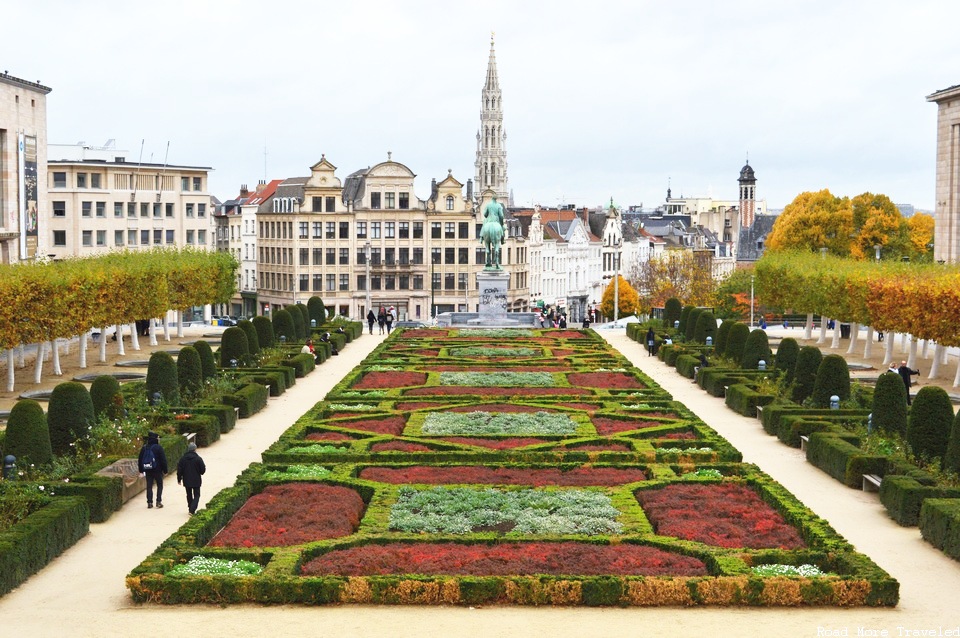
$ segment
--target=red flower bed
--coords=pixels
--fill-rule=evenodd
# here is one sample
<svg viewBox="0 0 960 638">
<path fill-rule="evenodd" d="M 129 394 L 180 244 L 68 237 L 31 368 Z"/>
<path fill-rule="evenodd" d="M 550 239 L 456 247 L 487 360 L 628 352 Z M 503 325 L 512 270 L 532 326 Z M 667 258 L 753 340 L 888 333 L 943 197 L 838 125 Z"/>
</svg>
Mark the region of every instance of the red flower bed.
<svg viewBox="0 0 960 638">
<path fill-rule="evenodd" d="M 439 356 L 439 350 L 432 350 L 422 349 L 416 351 L 416 354 L 426 357 L 435 357 Z"/>
<path fill-rule="evenodd" d="M 558 357 L 564 357 L 572 355 L 576 353 L 576 350 L 568 349 L 552 349 L 553 356 Z"/>
<path fill-rule="evenodd" d="M 530 387 L 515 387 L 509 388 L 487 387 L 449 386 L 434 386 L 417 388 L 404 391 L 404 396 L 457 396 L 466 395 L 489 396 L 541 396 L 564 395 L 591 395 L 592 391 L 580 388 Z"/>
<path fill-rule="evenodd" d="M 632 376 L 622 372 L 594 372 L 590 373 L 569 373 L 567 379 L 570 384 L 575 386 L 608 389 L 641 388 L 646 387 Z"/>
<path fill-rule="evenodd" d="M 356 491 L 343 487 L 309 483 L 292 483 L 267 486 L 264 491 L 251 497 L 208 545 L 222 547 L 266 547 L 294 545 L 324 539 L 346 536 L 356 532 L 365 508 L 364 502 Z"/>
<path fill-rule="evenodd" d="M 448 411 L 455 412 L 463 412 L 468 413 L 477 411 L 484 412 L 532 413 L 539 412 L 556 412 L 553 410 L 536 406 L 507 404 L 497 403 L 491 403 L 487 404 L 479 404 L 452 408 Z"/>
<path fill-rule="evenodd" d="M 406 452 L 429 452 L 433 450 L 425 445 L 416 443 L 401 441 L 390 441 L 373 444 L 370 449 L 371 452 L 397 451 Z"/>
<path fill-rule="evenodd" d="M 664 424 L 657 421 L 640 421 L 616 419 L 607 417 L 595 416 L 591 420 L 600 435 L 609 435 L 627 431 L 635 430 L 659 426 Z"/>
<path fill-rule="evenodd" d="M 589 451 L 633 451 L 628 445 L 617 443 L 609 443 L 607 444 L 588 444 L 573 446 L 568 446 L 556 448 L 562 450 Z"/>
<path fill-rule="evenodd" d="M 409 329 L 404 332 L 404 337 L 417 338 L 431 338 L 444 337 L 448 335 L 447 330 L 429 329 Z"/>
<path fill-rule="evenodd" d="M 597 404 L 586 403 L 576 402 L 560 402 L 555 405 L 559 406 L 571 408 L 579 410 L 590 411 L 595 411 L 602 407 Z"/>
<path fill-rule="evenodd" d="M 545 443 L 544 439 L 515 437 L 513 438 L 482 438 L 460 437 L 441 437 L 436 440 L 453 443 L 485 447 L 493 450 L 509 449 Z"/>
<path fill-rule="evenodd" d="M 564 472 L 555 468 L 498 468 L 483 466 L 414 466 L 404 468 L 370 467 L 363 469 L 359 475 L 362 479 L 394 484 L 484 484 L 542 486 L 611 486 L 647 480 L 642 470 L 601 467 L 579 467 Z"/>
<path fill-rule="evenodd" d="M 584 338 L 586 336 L 582 333 L 577 331 L 565 330 L 560 330 L 548 333 L 548 335 L 555 338 L 576 339 Z"/>
<path fill-rule="evenodd" d="M 346 422 L 339 422 L 334 424 L 340 427 L 384 434 L 398 435 L 402 434 L 406 424 L 405 418 L 401 416 L 392 416 L 376 419 L 359 420 Z"/>
<path fill-rule="evenodd" d="M 413 401 L 408 402 L 404 402 L 396 404 L 396 409 L 409 411 L 429 408 L 440 407 L 448 405 L 447 403 L 443 402 Z"/>
<path fill-rule="evenodd" d="M 769 548 L 798 549 L 806 546 L 796 529 L 786 523 L 780 514 L 766 503 L 748 487 L 733 482 L 707 485 L 685 484 L 671 484 L 661 489 L 636 491 L 635 495 L 658 534 L 696 541 L 715 546 L 730 548 Z"/>
<path fill-rule="evenodd" d="M 694 433 L 689 432 L 678 432 L 674 433 L 668 433 L 659 438 L 677 440 L 692 440 L 700 438 Z"/>
<path fill-rule="evenodd" d="M 671 553 L 656 548 L 630 544 L 607 546 L 571 542 L 549 543 L 527 543 L 469 544 L 439 543 L 395 543 L 383 545 L 368 545 L 333 551 L 315 558 L 303 566 L 302 574 L 306 576 L 332 575 L 351 576 L 402 574 L 498 576 L 543 574 L 588 576 L 595 575 L 692 576 L 707 575 L 706 566 L 699 559 Z"/>
<path fill-rule="evenodd" d="M 530 372 L 531 366 L 518 366 L 506 367 L 475 365 L 465 366 L 461 364 L 450 364 L 448 365 L 441 365 L 429 366 L 429 370 L 441 372 L 446 371 L 459 372 L 463 371 L 480 372 Z M 560 368 L 569 368 L 568 362 L 551 362 L 550 366 L 553 370 Z"/>
<path fill-rule="evenodd" d="M 333 441 L 354 440 L 349 435 L 338 432 L 313 432 L 306 435 L 305 439 L 315 441 Z"/>
<path fill-rule="evenodd" d="M 426 373 L 402 371 L 370 371 L 360 381 L 352 386 L 355 389 L 381 389 L 423 385 L 427 377 Z"/>
</svg>

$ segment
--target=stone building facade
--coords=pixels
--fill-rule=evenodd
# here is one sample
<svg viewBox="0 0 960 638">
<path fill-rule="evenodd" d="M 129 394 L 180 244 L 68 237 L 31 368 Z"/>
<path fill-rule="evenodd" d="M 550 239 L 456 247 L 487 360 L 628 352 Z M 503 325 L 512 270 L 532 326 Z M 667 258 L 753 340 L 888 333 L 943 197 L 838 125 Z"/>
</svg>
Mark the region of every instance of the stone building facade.
<svg viewBox="0 0 960 638">
<path fill-rule="evenodd" d="M 937 128 L 935 221 L 934 242 L 934 259 L 953 263 L 960 260 L 960 84 L 927 95 L 927 100 L 938 105 Z"/>
</svg>

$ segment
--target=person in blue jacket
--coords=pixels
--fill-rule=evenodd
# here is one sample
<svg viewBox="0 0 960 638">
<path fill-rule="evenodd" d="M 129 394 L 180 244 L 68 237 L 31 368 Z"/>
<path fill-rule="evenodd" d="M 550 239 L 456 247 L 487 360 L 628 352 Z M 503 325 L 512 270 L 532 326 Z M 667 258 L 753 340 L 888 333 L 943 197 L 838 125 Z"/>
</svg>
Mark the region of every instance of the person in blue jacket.
<svg viewBox="0 0 960 638">
<path fill-rule="evenodd" d="M 163 448 L 159 443 L 159 435 L 152 431 L 147 434 L 147 441 L 141 449 L 138 459 L 138 468 L 141 475 L 146 477 L 147 487 L 147 508 L 153 508 L 153 488 L 156 483 L 156 508 L 162 508 L 163 477 L 168 473 L 167 460 Z"/>
</svg>

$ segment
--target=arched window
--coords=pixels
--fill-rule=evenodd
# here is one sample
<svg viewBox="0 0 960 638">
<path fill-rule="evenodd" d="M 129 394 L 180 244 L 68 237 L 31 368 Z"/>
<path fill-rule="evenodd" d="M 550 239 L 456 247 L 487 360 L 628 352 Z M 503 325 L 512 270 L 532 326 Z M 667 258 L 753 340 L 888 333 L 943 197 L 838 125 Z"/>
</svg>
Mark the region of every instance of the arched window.
<svg viewBox="0 0 960 638">
<path fill-rule="evenodd" d="M 454 198 L 452 195 L 448 195 L 445 200 L 446 204 L 446 211 L 450 211 L 454 210 Z"/>
</svg>

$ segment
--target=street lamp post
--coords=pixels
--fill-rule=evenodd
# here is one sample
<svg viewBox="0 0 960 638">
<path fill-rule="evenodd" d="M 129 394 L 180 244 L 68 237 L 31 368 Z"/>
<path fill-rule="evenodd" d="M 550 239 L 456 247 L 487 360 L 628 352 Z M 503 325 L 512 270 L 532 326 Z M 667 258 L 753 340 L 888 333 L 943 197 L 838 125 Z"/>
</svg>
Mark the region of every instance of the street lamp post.
<svg viewBox="0 0 960 638">
<path fill-rule="evenodd" d="M 754 323 L 754 275 L 752 275 L 750 280 L 751 284 L 750 295 L 750 327 L 752 330 Z"/>
<path fill-rule="evenodd" d="M 877 244 L 878 245 L 874 245 L 875 253 L 875 258 L 878 263 L 880 261 L 880 257 L 881 245 Z"/>
<path fill-rule="evenodd" d="M 364 245 L 365 269 L 365 275 L 366 283 L 365 287 L 366 291 L 366 296 L 365 303 L 368 314 L 372 309 L 371 286 L 370 264 L 371 256 L 371 243 L 367 241 Z"/>
<path fill-rule="evenodd" d="M 619 311 L 619 279 L 620 253 L 623 239 L 619 238 L 615 240 L 614 246 L 616 250 L 614 254 L 614 264 L 615 268 L 614 283 L 614 323 L 615 327 L 618 319 Z"/>
<path fill-rule="evenodd" d="M 436 318 L 435 294 L 436 286 L 434 280 L 434 266 L 436 262 L 436 254 L 431 250 L 430 278 L 431 294 L 431 317 L 435 322 Z"/>
</svg>

